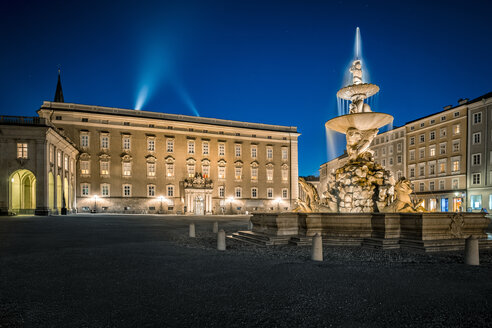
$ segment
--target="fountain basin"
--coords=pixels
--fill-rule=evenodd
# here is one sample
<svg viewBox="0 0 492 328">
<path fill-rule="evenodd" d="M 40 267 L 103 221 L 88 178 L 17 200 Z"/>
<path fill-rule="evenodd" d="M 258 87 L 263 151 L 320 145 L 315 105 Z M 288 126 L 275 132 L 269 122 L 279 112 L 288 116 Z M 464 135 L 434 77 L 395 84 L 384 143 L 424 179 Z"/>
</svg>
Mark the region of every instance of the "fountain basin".
<svg viewBox="0 0 492 328">
<path fill-rule="evenodd" d="M 340 133 L 346 134 L 347 130 L 350 128 L 355 128 L 359 130 L 364 130 L 377 129 L 382 127 L 393 122 L 393 116 L 385 113 L 373 112 L 365 112 L 363 113 L 359 113 L 349 114 L 341 116 L 336 117 L 330 120 L 325 123 L 325 127 Z"/>
<path fill-rule="evenodd" d="M 379 92 L 379 88 L 377 85 L 366 83 L 362 84 L 355 84 L 347 86 L 341 89 L 337 92 L 337 97 L 347 100 L 352 100 L 352 96 L 353 97 L 357 95 L 361 95 L 364 97 L 362 98 L 367 98 Z"/>
</svg>

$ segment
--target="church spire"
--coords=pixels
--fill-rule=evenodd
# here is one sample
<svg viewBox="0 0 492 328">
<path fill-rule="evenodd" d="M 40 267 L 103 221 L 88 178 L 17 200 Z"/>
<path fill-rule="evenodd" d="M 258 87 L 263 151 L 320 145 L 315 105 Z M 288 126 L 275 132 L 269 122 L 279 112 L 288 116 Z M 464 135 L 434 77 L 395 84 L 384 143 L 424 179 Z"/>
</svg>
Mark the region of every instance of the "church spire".
<svg viewBox="0 0 492 328">
<path fill-rule="evenodd" d="M 61 73 L 60 67 L 59 65 L 58 70 L 58 78 L 56 90 L 54 98 L 54 102 L 64 102 L 64 98 L 61 84 L 60 71 Z"/>
</svg>

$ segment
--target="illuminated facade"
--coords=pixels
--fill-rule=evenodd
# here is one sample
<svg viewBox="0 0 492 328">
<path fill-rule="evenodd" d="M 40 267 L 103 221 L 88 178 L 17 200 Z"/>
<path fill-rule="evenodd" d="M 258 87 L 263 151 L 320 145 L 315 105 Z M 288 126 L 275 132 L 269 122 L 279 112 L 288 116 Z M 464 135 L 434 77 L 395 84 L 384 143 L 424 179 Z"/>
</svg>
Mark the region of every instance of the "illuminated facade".
<svg viewBox="0 0 492 328">
<path fill-rule="evenodd" d="M 58 214 L 65 210 L 70 213 L 76 207 L 75 188 L 76 183 L 75 164 L 78 152 L 73 143 L 47 123 L 44 118 L 32 117 L 0 116 L 0 148 L 2 152 L 0 159 L 0 214 L 35 214 L 39 215 Z"/>
<path fill-rule="evenodd" d="M 158 213 L 219 214 L 242 213 L 249 211 L 291 210 L 298 195 L 297 128 L 291 127 L 215 119 L 58 102 L 44 102 L 38 112 L 39 116 L 47 120 L 71 139 L 80 151 L 77 167 L 77 208 L 79 212 Z"/>
</svg>

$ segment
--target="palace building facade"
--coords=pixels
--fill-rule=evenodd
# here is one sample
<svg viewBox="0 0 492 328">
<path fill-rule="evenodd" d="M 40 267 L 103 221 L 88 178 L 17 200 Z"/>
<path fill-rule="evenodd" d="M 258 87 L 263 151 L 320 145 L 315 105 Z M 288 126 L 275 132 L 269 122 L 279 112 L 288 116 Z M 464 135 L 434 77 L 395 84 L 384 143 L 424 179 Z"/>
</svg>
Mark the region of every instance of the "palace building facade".
<svg viewBox="0 0 492 328">
<path fill-rule="evenodd" d="M 296 127 L 291 127 L 215 119 L 162 113 L 58 102 L 44 102 L 38 112 L 39 116 L 46 120 L 75 143 L 80 152 L 76 167 L 77 193 L 77 211 L 82 212 L 156 213 L 223 214 L 233 214 L 253 211 L 288 210 L 292 208 L 298 195 L 298 166 L 297 141 L 299 134 Z"/>
</svg>

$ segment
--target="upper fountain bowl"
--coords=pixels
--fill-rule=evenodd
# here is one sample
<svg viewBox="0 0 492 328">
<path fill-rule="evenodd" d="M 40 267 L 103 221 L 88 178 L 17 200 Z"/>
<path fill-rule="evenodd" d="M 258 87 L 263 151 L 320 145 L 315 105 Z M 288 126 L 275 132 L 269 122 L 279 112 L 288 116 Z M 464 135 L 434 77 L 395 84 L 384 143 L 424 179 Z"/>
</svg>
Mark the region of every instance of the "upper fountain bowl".
<svg viewBox="0 0 492 328">
<path fill-rule="evenodd" d="M 379 92 L 379 87 L 376 85 L 368 83 L 364 83 L 362 84 L 353 84 L 345 87 L 341 89 L 337 92 L 337 97 L 347 100 L 352 100 L 352 97 L 356 95 L 364 95 L 364 98 L 367 98 Z"/>
<path fill-rule="evenodd" d="M 347 130 L 350 128 L 355 128 L 359 130 L 363 130 L 378 129 L 384 126 L 393 122 L 393 116 L 385 113 L 373 112 L 364 112 L 362 113 L 354 113 L 336 117 L 330 120 L 325 123 L 325 127 L 340 133 L 346 134 Z"/>
</svg>

